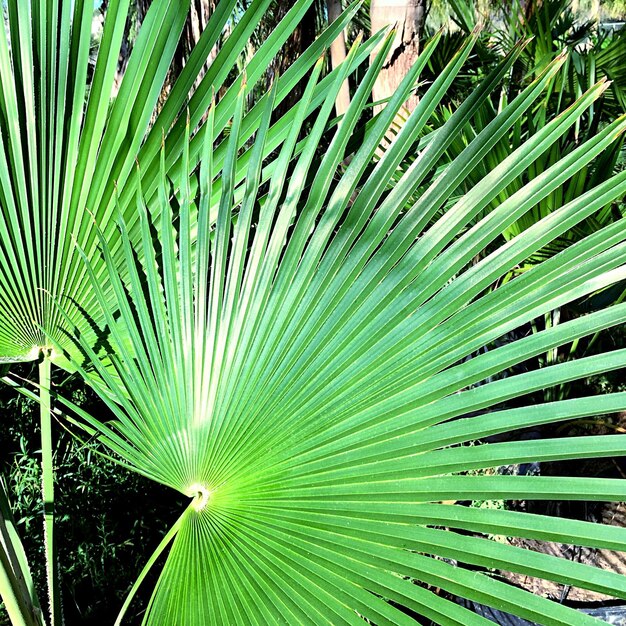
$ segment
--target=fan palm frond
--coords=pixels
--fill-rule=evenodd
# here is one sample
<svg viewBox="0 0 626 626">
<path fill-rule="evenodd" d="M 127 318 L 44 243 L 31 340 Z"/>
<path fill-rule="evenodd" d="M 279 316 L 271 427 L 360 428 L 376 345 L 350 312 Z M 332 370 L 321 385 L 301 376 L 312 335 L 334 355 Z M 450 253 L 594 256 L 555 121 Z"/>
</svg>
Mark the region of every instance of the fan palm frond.
<svg viewBox="0 0 626 626">
<path fill-rule="evenodd" d="M 253 2 L 217 55 L 190 100 L 190 92 L 236 2 L 221 2 L 153 124 L 151 120 L 190 2 L 154 1 L 145 17 L 116 98 L 111 102 L 111 93 L 129 0 L 110 1 L 91 83 L 87 76 L 93 5 L 87 0 L 63 2 L 59 9 L 37 3 L 8 2 L 9 29 L 0 36 L 0 67 L 2 86 L 0 128 L 0 161 L 2 198 L 0 220 L 3 245 L 0 257 L 2 318 L 0 322 L 0 356 L 4 361 L 35 359 L 50 346 L 46 337 L 53 337 L 56 345 L 71 352 L 73 345 L 64 338 L 64 324 L 51 302 L 64 297 L 82 305 L 73 309 L 74 324 L 81 322 L 85 333 L 100 327 L 91 310 L 93 298 L 77 253 L 78 246 L 92 255 L 96 240 L 93 224 L 97 222 L 116 249 L 116 232 L 110 217 L 120 207 L 132 227 L 135 193 L 140 184 L 148 198 L 155 192 L 159 173 L 159 152 L 163 141 L 167 149 L 166 169 L 175 177 L 180 170 L 187 114 L 194 132 L 189 153 L 192 164 L 197 163 L 203 135 L 202 122 L 214 92 L 221 88 L 269 0 Z M 308 0 L 298 0 L 247 66 L 246 90 L 250 90 L 306 11 Z M 306 73 L 355 10 L 354 6 L 337 25 L 331 26 L 280 80 L 275 102 L 280 102 Z M 241 75 L 220 100 L 216 112 L 216 134 L 224 128 L 242 81 Z M 245 119 L 242 144 L 251 136 L 259 122 L 255 111 Z M 52 350 L 52 360 L 64 366 L 70 365 L 61 351 Z M 271 134 L 274 148 L 279 140 L 275 128 Z"/>
<path fill-rule="evenodd" d="M 626 409 L 626 393 L 531 405 L 519 399 L 536 390 L 626 366 L 624 349 L 500 378 L 495 375 L 548 350 L 626 321 L 626 305 L 619 304 L 494 348 L 494 341 L 538 316 L 625 278 L 626 231 L 622 220 L 596 231 L 493 291 L 486 289 L 514 266 L 626 190 L 625 172 L 570 200 L 474 264 L 469 262 L 516 220 L 626 130 L 624 117 L 585 143 L 583 154 L 560 160 L 471 226 L 472 219 L 569 129 L 607 87 L 597 83 L 463 195 L 437 222 L 430 222 L 463 181 L 536 100 L 563 60 L 559 59 L 503 109 L 431 183 L 418 202 L 405 211 L 405 201 L 428 177 L 446 149 L 510 68 L 520 48 L 503 60 L 442 126 L 390 192 L 387 188 L 399 163 L 416 141 L 476 42 L 472 38 L 424 95 L 386 152 L 371 166 L 379 144 L 426 64 L 436 42 L 426 48 L 396 94 L 355 144 L 350 142 L 389 45 L 387 38 L 322 156 L 316 154 L 347 68 L 335 74 L 296 155 L 296 145 L 313 104 L 321 67 L 317 65 L 289 124 L 267 185 L 260 185 L 276 85 L 264 100 L 244 179 L 237 181 L 237 152 L 244 126 L 245 86 L 237 94 L 222 161 L 216 161 L 217 107 L 211 107 L 204 129 L 198 195 L 191 192 L 185 172 L 192 152 L 183 146 L 181 177 L 167 179 L 167 148 L 162 153 L 156 200 L 139 188 L 135 198 L 142 236 L 134 244 L 122 210 L 117 221 L 123 261 L 118 260 L 104 230 L 99 230 L 100 262 L 83 250 L 84 267 L 111 332 L 109 357 L 116 375 L 105 366 L 87 337 L 76 337 L 96 371 L 80 370 L 112 409 L 115 419 L 105 424 L 75 407 L 75 421 L 96 434 L 133 469 L 190 497 L 190 504 L 156 553 L 172 544 L 143 623 L 152 625 L 373 623 L 414 625 L 418 614 L 441 624 L 489 624 L 450 599 L 458 595 L 545 625 L 595 624 L 591 617 L 509 585 L 488 574 L 494 568 L 523 573 L 626 597 L 625 576 L 488 540 L 482 532 L 621 549 L 626 541 L 626 530 L 517 512 L 467 508 L 463 501 L 494 499 L 624 500 L 624 480 L 537 476 L 508 476 L 486 471 L 504 464 L 625 454 L 621 436 L 480 443 L 498 433 Z M 103 266 L 119 306 L 111 309 L 96 268 Z M 220 179 L 216 222 L 211 217 L 212 180 Z"/>
</svg>

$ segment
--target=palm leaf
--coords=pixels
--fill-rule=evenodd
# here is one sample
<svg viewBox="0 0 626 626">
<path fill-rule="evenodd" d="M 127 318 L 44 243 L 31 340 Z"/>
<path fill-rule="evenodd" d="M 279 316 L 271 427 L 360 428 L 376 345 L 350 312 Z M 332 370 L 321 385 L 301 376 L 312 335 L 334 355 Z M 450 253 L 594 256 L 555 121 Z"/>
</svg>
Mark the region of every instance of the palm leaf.
<svg viewBox="0 0 626 626">
<path fill-rule="evenodd" d="M 545 625 L 597 624 L 593 618 L 508 585 L 489 573 L 494 568 L 515 571 L 626 597 L 624 576 L 457 532 L 500 533 L 593 546 L 623 547 L 626 530 L 515 512 L 474 509 L 446 502 L 497 499 L 624 500 L 626 482 L 613 479 L 502 475 L 481 471 L 509 463 L 619 455 L 625 450 L 620 436 L 480 443 L 485 438 L 535 425 L 625 410 L 626 393 L 526 405 L 518 399 L 538 390 L 625 366 L 625 349 L 503 377 L 501 373 L 548 350 L 626 321 L 626 305 L 619 304 L 495 347 L 495 341 L 546 312 L 626 278 L 624 220 L 595 231 L 497 289 L 487 289 L 515 265 L 626 191 L 626 173 L 619 174 L 565 203 L 504 244 L 500 236 L 516 220 L 626 130 L 624 117 L 584 144 L 585 155 L 558 160 L 545 178 L 534 178 L 472 226 L 475 217 L 558 140 L 606 89 L 601 82 L 519 147 L 431 225 L 432 218 L 540 94 L 551 70 L 504 108 L 429 185 L 417 203 L 404 210 L 405 201 L 430 175 L 444 152 L 514 62 L 518 50 L 502 62 L 444 124 L 389 193 L 391 179 L 470 52 L 474 38 L 460 50 L 452 66 L 430 88 L 382 158 L 373 161 L 376 150 L 427 61 L 429 48 L 358 142 L 350 142 L 388 48 L 387 37 L 322 156 L 316 152 L 346 70 L 335 74 L 297 154 L 296 146 L 315 97 L 320 67 L 315 68 L 286 132 L 267 186 L 259 186 L 276 85 L 263 104 L 245 181 L 237 180 L 237 152 L 244 128 L 245 84 L 235 97 L 230 133 L 219 164 L 213 147 L 219 130 L 217 107 L 210 110 L 204 130 L 198 197 L 193 199 L 186 174 L 167 179 L 167 151 L 162 151 L 156 208 L 148 210 L 140 188 L 136 199 L 142 237 L 134 244 L 121 209 L 118 224 L 124 263 L 119 262 L 103 228 L 98 231 L 100 266 L 83 250 L 84 267 L 111 332 L 110 371 L 86 336 L 75 337 L 94 369 L 79 368 L 116 416 L 106 425 L 74 406 L 74 421 L 100 436 L 131 468 L 190 497 L 192 501 L 156 553 L 171 547 L 145 617 L 145 624 L 276 623 L 415 624 L 417 614 L 440 624 L 489 624 L 450 599 L 457 595 Z M 96 269 L 103 266 L 119 306 L 112 310 Z M 211 213 L 212 179 L 221 179 L 215 225 Z M 471 260 L 488 245 L 493 252 L 473 265 Z M 183 149 L 181 171 L 192 161 L 190 148 Z M 194 238 L 192 214 L 198 205 L 198 237 Z M 66 304 L 59 309 L 72 323 Z"/>
<path fill-rule="evenodd" d="M 271 0 L 256 0 L 242 16 L 195 90 L 194 84 L 233 11 L 235 0 L 220 2 L 154 122 L 153 117 L 189 8 L 189 0 L 159 0 L 152 3 L 144 19 L 116 97 L 111 97 L 130 0 L 110 0 L 93 74 L 89 73 L 93 0 L 64 0 L 60 2 L 8 1 L 8 23 L 0 35 L 0 362 L 40 359 L 41 419 L 43 472 L 43 496 L 46 503 L 46 535 L 51 612 L 54 624 L 62 621 L 55 551 L 52 440 L 49 399 L 51 362 L 69 369 L 82 358 L 69 334 L 77 325 L 92 344 L 106 345 L 108 332 L 79 253 L 79 247 L 94 261 L 94 273 L 103 278 L 106 264 L 98 264 L 96 222 L 104 234 L 113 253 L 121 256 L 121 239 L 112 217 L 118 211 L 126 218 L 134 243 L 137 239 L 135 193 L 140 187 L 149 198 L 162 174 L 159 164 L 160 145 L 166 144 L 168 157 L 163 170 L 176 179 L 187 174 L 198 161 L 204 133 L 203 120 L 214 92 L 224 88 L 224 95 L 215 109 L 215 135 L 225 128 L 242 76 L 229 86 L 226 80 Z M 298 0 L 248 63 L 248 94 L 298 23 L 312 0 Z M 323 32 L 309 51 L 278 82 L 276 104 L 305 75 L 358 8 L 355 4 L 342 18 Z M 260 123 L 254 110 L 242 122 L 241 145 Z M 263 159 L 283 141 L 281 127 L 273 126 Z M 353 71 L 378 41 L 372 39 L 342 72 Z M 73 303 L 68 320 L 59 311 L 58 302 Z M 108 284 L 99 295 L 111 299 L 116 295 Z M 322 97 L 328 85 L 320 87 L 315 97 Z M 184 121 L 191 120 L 193 139 Z M 190 147 L 181 168 L 184 146 Z"/>
<path fill-rule="evenodd" d="M 166 169 L 179 177 L 187 111 L 194 134 L 189 152 L 192 165 L 197 164 L 203 139 L 202 121 L 214 92 L 222 87 L 269 0 L 256 0 L 242 17 L 190 98 L 190 92 L 236 2 L 221 2 L 154 123 L 150 124 L 184 22 L 189 2 L 154 1 L 145 18 L 116 99 L 110 99 L 129 1 L 121 0 L 109 3 L 94 74 L 89 83 L 87 72 L 90 44 L 92 4 L 86 0 L 67 2 L 57 7 L 8 2 L 9 34 L 0 36 L 0 105 L 1 233 L 3 245 L 0 255 L 0 358 L 6 361 L 35 359 L 49 348 L 46 337 L 54 338 L 56 345 L 72 352 L 73 344 L 64 337 L 64 323 L 52 303 L 63 297 L 81 303 L 82 311 L 73 307 L 73 322 L 92 334 L 102 320 L 93 318 L 93 296 L 77 251 L 77 244 L 92 256 L 96 240 L 94 221 L 101 226 L 114 250 L 120 244 L 111 216 L 120 208 L 131 226 L 135 212 L 134 197 L 140 185 L 147 196 L 154 192 L 159 174 L 159 150 L 163 140 L 167 147 Z M 247 68 L 247 92 L 252 88 L 306 11 L 309 0 L 299 0 L 253 57 Z M 279 80 L 278 104 L 314 63 L 324 49 L 348 21 L 355 7 L 338 22 L 327 29 L 294 67 Z M 219 102 L 216 112 L 216 134 L 225 127 L 241 76 Z M 256 111 L 246 118 L 241 145 L 251 136 L 259 122 Z M 265 156 L 281 142 L 280 128 L 275 128 Z M 57 349 L 50 355 L 53 361 L 68 367 L 64 354 Z M 360 53 L 360 59 L 366 57 L 374 42 Z"/>
</svg>

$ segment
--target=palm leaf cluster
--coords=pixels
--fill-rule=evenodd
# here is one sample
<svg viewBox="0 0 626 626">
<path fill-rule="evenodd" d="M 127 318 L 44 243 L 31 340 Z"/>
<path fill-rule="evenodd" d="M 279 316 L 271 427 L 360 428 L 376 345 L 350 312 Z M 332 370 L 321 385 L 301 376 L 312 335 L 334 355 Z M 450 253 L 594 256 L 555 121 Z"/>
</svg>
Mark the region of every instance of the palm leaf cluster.
<svg viewBox="0 0 626 626">
<path fill-rule="evenodd" d="M 4 361 L 34 360 L 53 343 L 71 351 L 73 343 L 67 341 L 57 302 L 68 298 L 80 305 L 71 309 L 73 322 L 88 329 L 97 326 L 93 296 L 77 251 L 79 247 L 92 255 L 96 241 L 94 222 L 100 225 L 114 250 L 119 244 L 111 216 L 120 209 L 133 224 L 134 197 L 139 184 L 148 198 L 155 194 L 159 175 L 159 152 L 163 142 L 167 149 L 166 171 L 180 171 L 187 116 L 196 131 L 190 147 L 191 165 L 197 164 L 202 137 L 202 122 L 215 91 L 221 89 L 270 0 L 259 0 L 243 15 L 195 90 L 191 90 L 232 12 L 235 1 L 221 2 L 155 120 L 151 120 L 185 21 L 189 1 L 153 2 L 145 17 L 116 97 L 112 99 L 117 63 L 130 2 L 123 0 L 109 2 L 94 72 L 88 71 L 93 3 L 85 0 L 56 3 L 8 1 L 8 27 L 0 38 L 1 103 L 0 132 L 0 169 L 2 197 L 0 224 L 3 246 L 0 254 L 2 318 L 0 322 L 0 353 Z M 251 89 L 304 14 L 309 2 L 299 1 L 293 7 L 247 65 L 247 91 Z M 281 80 L 276 102 L 281 101 L 348 20 L 349 12 L 342 21 L 327 31 Z M 215 123 L 223 129 L 227 121 L 226 112 L 233 104 L 242 81 L 241 75 L 221 99 Z M 254 132 L 258 116 L 248 116 L 241 144 Z M 52 353 L 53 361 L 67 367 L 63 354 L 57 350 Z"/>
<path fill-rule="evenodd" d="M 555 116 L 564 111 L 598 80 L 608 80 L 607 87 L 601 98 L 593 102 L 570 129 L 544 153 L 506 190 L 490 204 L 489 211 L 517 191 L 527 182 L 573 151 L 613 120 L 623 111 L 623 64 L 625 37 L 619 33 L 605 33 L 593 22 L 578 23 L 567 0 L 551 0 L 547 2 L 529 2 L 523 11 L 521 6 L 501 7 L 502 17 L 496 9 L 479 41 L 470 74 L 455 82 L 456 89 L 438 113 L 422 138 L 423 143 L 453 114 L 460 94 L 472 88 L 487 68 L 493 66 L 501 56 L 512 49 L 520 38 L 531 38 L 499 92 L 479 108 L 472 119 L 453 141 L 439 165 L 441 169 L 449 166 L 473 139 L 526 84 L 541 73 L 547 64 L 565 54 L 562 69 L 549 81 L 544 95 L 470 174 L 442 212 L 479 181 Z M 509 240 L 558 207 L 609 178 L 618 169 L 624 168 L 623 135 L 617 135 L 611 147 L 546 196 L 502 233 Z M 611 202 L 537 252 L 515 271 L 523 271 L 533 263 L 550 256 L 590 233 L 619 219 L 623 213 L 623 205 Z M 458 41 L 474 26 L 476 13 L 474 1 L 452 2 L 453 12 L 461 30 L 444 35 L 444 46 L 440 46 L 429 63 L 429 71 L 436 75 L 446 63 Z M 400 165 L 395 180 L 409 167 L 416 154 L 412 150 Z M 415 202 L 423 190 L 419 189 L 408 202 Z M 481 218 L 480 213 L 472 223 Z"/>
<path fill-rule="evenodd" d="M 557 187 L 506 229 L 502 235 L 507 239 L 511 239 L 566 202 L 609 179 L 622 166 L 624 135 L 616 135 L 613 142 L 605 151 L 570 178 Z M 586 123 L 580 128 L 573 127 L 536 160 L 526 171 L 492 202 L 487 211 L 492 210 L 507 197 L 511 196 L 524 186 L 527 181 L 539 176 L 567 155 L 575 153 L 585 141 L 597 134 L 597 128 Z M 466 179 L 459 193 L 468 190 L 544 126 L 549 119 L 542 107 L 536 116 L 529 115 L 516 128 L 512 136 L 503 139 L 472 173 Z M 565 248 L 572 243 L 622 217 L 623 205 L 610 201 L 582 222 L 577 224 L 527 259 L 522 269 Z M 467 145 L 498 113 L 492 102 L 487 102 L 454 141 L 440 167 L 448 166 L 464 150 Z M 448 107 L 442 111 L 441 123 L 452 115 L 453 111 Z M 403 163 L 399 170 L 407 169 L 409 163 Z M 564 71 L 571 57 L 565 57 Z M 585 114 L 593 113 L 593 103 Z M 504 103 L 508 100 L 504 96 L 500 103 Z"/>
<path fill-rule="evenodd" d="M 99 436 L 129 467 L 192 498 L 189 505 L 150 561 L 170 548 L 144 619 L 145 624 L 416 624 L 421 616 L 440 624 L 490 624 L 453 600 L 457 595 L 545 625 L 595 624 L 595 619 L 506 584 L 491 573 L 502 568 L 626 598 L 626 578 L 614 573 L 488 540 L 484 534 L 502 534 L 619 550 L 626 543 L 626 529 L 503 510 L 464 507 L 468 500 L 625 500 L 625 481 L 597 478 L 501 475 L 491 470 L 504 464 L 619 455 L 625 451 L 621 435 L 520 441 L 514 435 L 519 429 L 626 409 L 626 393 L 533 404 L 523 402 L 529 393 L 626 366 L 626 350 L 622 349 L 504 377 L 498 375 L 549 350 L 626 321 L 626 305 L 618 304 L 496 347 L 497 339 L 554 309 L 626 278 L 624 219 L 595 231 L 496 289 L 489 288 L 510 269 L 626 191 L 626 172 L 615 176 L 570 199 L 507 242 L 501 235 L 506 229 L 605 150 L 626 130 L 626 118 L 620 117 L 483 214 L 484 209 L 567 132 L 607 87 L 601 81 L 511 152 L 434 222 L 436 215 L 479 164 L 535 103 L 564 60 L 555 60 L 475 136 L 452 163 L 432 175 L 443 154 L 511 68 L 523 45 L 504 58 L 425 144 L 404 174 L 389 188 L 399 164 L 415 144 L 471 52 L 475 34 L 428 89 L 387 150 L 372 164 L 377 148 L 436 47 L 438 36 L 429 44 L 385 109 L 363 128 L 358 125 L 392 38 L 387 36 L 322 155 L 317 148 L 327 132 L 337 91 L 363 48 L 357 40 L 344 67 L 319 83 L 321 61 L 313 68 L 302 97 L 272 145 L 272 115 L 280 83 L 247 115 L 243 82 L 230 109 L 211 106 L 201 134 L 192 135 L 193 120 L 181 141 L 181 169 L 168 173 L 168 146 L 161 150 L 156 189 L 134 188 L 132 220 L 121 206 L 117 209 L 115 246 L 103 225 L 95 232 L 100 252 L 78 246 L 99 313 L 109 328 L 107 361 L 101 359 L 93 339 L 80 331 L 73 335 L 88 365 L 74 364 L 110 406 L 115 418 L 106 424 L 64 401 L 82 427 Z M 256 135 L 243 156 L 239 151 L 252 111 L 257 115 Z M 220 143 L 220 114 L 230 121 L 229 137 Z M 186 173 L 200 160 L 197 191 Z M 59 306 L 68 327 L 73 319 L 71 302 Z M 422 184 L 426 189 L 406 211 L 405 203 Z M 508 433 L 510 440 L 491 444 L 488 438 Z M 472 263 L 486 247 L 493 251 Z"/>
</svg>

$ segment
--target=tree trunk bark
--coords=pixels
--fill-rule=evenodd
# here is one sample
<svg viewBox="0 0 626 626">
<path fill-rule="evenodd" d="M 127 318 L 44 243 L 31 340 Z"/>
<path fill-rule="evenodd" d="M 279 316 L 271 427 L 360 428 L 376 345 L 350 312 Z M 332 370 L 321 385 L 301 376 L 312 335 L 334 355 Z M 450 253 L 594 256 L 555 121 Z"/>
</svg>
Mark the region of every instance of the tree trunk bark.
<svg viewBox="0 0 626 626">
<path fill-rule="evenodd" d="M 346 59 L 346 47 L 344 30 L 331 45 L 330 49 L 331 65 L 334 70 L 338 66 Z M 342 85 L 338 95 L 336 99 L 335 106 L 337 116 L 343 115 L 346 111 L 350 103 L 349 83 L 346 79 Z M 333 22 L 341 15 L 342 11 L 341 0 L 327 0 L 328 19 L 329 23 Z"/>
<path fill-rule="evenodd" d="M 189 13 L 176 51 L 170 71 L 170 81 L 179 75 L 208 23 L 210 16 L 215 11 L 216 0 L 192 0 Z M 208 67 L 208 63 L 200 73 L 194 85 L 194 88 L 198 86 Z M 209 59 L 209 65 L 216 52 L 214 49 Z"/>
<path fill-rule="evenodd" d="M 372 34 L 389 25 L 397 25 L 397 32 L 389 55 L 373 88 L 373 100 L 377 101 L 391 97 L 398 87 L 408 70 L 414 63 L 419 53 L 419 45 L 426 15 L 426 0 L 371 0 L 370 11 Z M 417 106 L 418 99 L 416 95 L 412 95 L 404 105 L 411 111 Z M 375 111 L 381 110 L 383 106 L 376 106 Z"/>
</svg>

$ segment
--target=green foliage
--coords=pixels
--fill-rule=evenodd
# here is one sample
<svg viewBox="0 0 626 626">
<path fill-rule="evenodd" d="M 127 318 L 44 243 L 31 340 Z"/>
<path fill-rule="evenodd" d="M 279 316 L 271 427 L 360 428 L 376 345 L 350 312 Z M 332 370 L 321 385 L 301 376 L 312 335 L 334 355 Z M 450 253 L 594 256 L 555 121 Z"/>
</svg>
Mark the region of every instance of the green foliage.
<svg viewBox="0 0 626 626">
<path fill-rule="evenodd" d="M 3 245 L 0 249 L 0 346 L 7 360 L 33 359 L 43 350 L 40 396 L 45 431 L 50 391 L 68 414 L 63 421 L 88 443 L 62 438 L 41 447 L 44 456 L 54 450 L 60 499 L 58 531 L 73 536 L 67 563 L 66 597 L 84 597 L 76 580 L 87 569 L 94 585 L 114 584 L 107 562 L 150 540 L 132 513 L 104 523 L 104 509 L 127 510 L 118 499 L 145 489 L 153 527 L 169 529 L 133 585 L 116 624 L 135 609 L 147 626 L 226 624 L 415 624 L 424 619 L 443 624 L 489 624 L 455 601 L 455 597 L 486 604 L 547 626 L 597 623 L 590 617 L 502 582 L 497 570 L 518 572 L 625 598 L 625 576 L 489 540 L 504 535 L 622 550 L 626 530 L 506 509 L 508 500 L 625 500 L 625 481 L 598 477 L 507 475 L 497 467 L 625 455 L 622 436 L 579 435 L 526 441 L 519 431 L 615 414 L 626 409 L 624 390 L 557 400 L 543 391 L 626 367 L 626 349 L 601 350 L 573 360 L 537 359 L 626 322 L 626 303 L 600 302 L 586 315 L 526 330 L 571 303 L 580 303 L 626 280 L 626 218 L 613 214 L 590 229 L 581 227 L 626 194 L 626 172 L 595 174 L 594 158 L 615 162 L 626 120 L 598 110 L 607 86 L 588 70 L 571 88 L 558 78 L 566 61 L 525 40 L 495 56 L 468 94 L 443 115 L 444 101 L 481 39 L 476 31 L 441 65 L 384 153 L 379 148 L 403 103 L 433 61 L 443 35 L 435 35 L 384 110 L 366 122 L 370 94 L 395 34 L 354 41 L 346 63 L 322 78 L 323 52 L 357 9 L 356 5 L 322 35 L 250 108 L 247 100 L 310 4 L 299 0 L 247 61 L 245 74 L 232 73 L 270 1 L 258 0 L 243 14 L 193 95 L 189 92 L 231 13 L 233 2 L 221 4 L 152 126 L 150 122 L 184 18 L 183 3 L 156 1 L 147 14 L 116 100 L 108 101 L 128 3 L 111 1 L 86 106 L 88 52 L 85 1 L 43 6 L 9 2 L 9 39 L 0 39 L 0 171 Z M 32 524 L 31 497 L 37 475 L 26 442 L 14 468 L 21 524 Z M 57 394 L 47 358 L 81 375 L 110 413 L 68 388 Z M 369 58 L 349 108 L 338 124 L 331 118 L 340 85 Z M 158 513 L 159 488 L 177 496 L 178 520 Z M 303 95 L 281 118 L 275 111 L 305 76 Z M 534 63 L 503 93 L 503 78 L 516 75 L 530 57 Z M 555 25 L 548 19 L 543 43 L 553 46 Z M 91 620 L 100 607 L 94 601 L 81 617 Z M 53 460 L 48 459 L 41 477 L 51 479 Z M 60 75 L 67 78 L 64 89 L 51 89 Z M 14 371 L 4 382 L 22 387 Z M 513 273 L 530 258 L 526 272 Z M 150 600 L 140 604 L 151 582 Z"/>
<path fill-rule="evenodd" d="M 140 568 L 145 546 L 157 540 L 170 524 L 181 501 L 171 492 L 148 484 L 146 480 L 121 468 L 119 464 L 102 456 L 103 447 L 95 441 L 85 443 L 62 429 L 55 446 L 55 467 L 57 479 L 57 531 L 60 542 L 59 558 L 63 575 L 64 612 L 67 623 L 111 624 L 130 584 L 129 571 Z M 2 450 L 0 473 L 6 477 L 18 533 L 25 541 L 25 548 L 39 595 L 45 597 L 45 562 L 42 519 L 41 480 L 37 402 L 17 395 L 6 386 L 0 397 L 3 413 L 12 417 L 3 421 L 0 430 Z M 106 409 L 91 392 L 74 381 L 63 386 L 78 405 L 97 415 L 106 415 Z M 26 366 L 20 370 L 24 376 L 30 375 Z M 145 598 L 137 606 L 145 606 Z"/>
<path fill-rule="evenodd" d="M 0 327 L 0 350 L 3 360 L 37 359 L 50 337 L 58 348 L 51 356 L 54 363 L 68 366 L 63 350 L 71 351 L 57 307 L 58 300 L 80 302 L 72 311 L 72 323 L 80 326 L 84 333 L 101 336 L 92 306 L 94 297 L 76 253 L 79 246 L 94 255 L 96 240 L 93 224 L 97 221 L 115 248 L 119 243 L 111 216 L 115 204 L 133 223 L 134 196 L 139 185 L 149 197 L 154 193 L 161 142 L 167 146 L 167 171 L 180 172 L 187 114 L 196 132 L 192 140 L 191 165 L 197 163 L 202 137 L 202 120 L 213 94 L 225 86 L 216 120 L 221 132 L 226 123 L 225 113 L 231 106 L 244 77 L 225 87 L 231 70 L 271 0 L 258 0 L 240 19 L 197 88 L 191 89 L 232 12 L 235 0 L 220 2 L 192 55 L 154 121 L 152 117 L 185 19 L 189 2 L 153 2 L 145 17 L 116 97 L 111 96 L 129 0 L 116 0 L 109 3 L 94 74 L 88 73 L 93 5 L 89 0 L 65 1 L 58 11 L 34 1 L 33 6 L 14 0 L 8 3 L 9 33 L 0 37 L 0 70 L 3 83 L 0 155 L 3 195 L 0 230 L 7 245 L 0 255 L 0 265 L 4 278 L 0 284 L 3 315 Z M 245 90 L 249 93 L 306 11 L 311 0 L 298 0 L 248 63 Z M 283 100 L 350 16 L 348 12 L 344 19 L 315 43 L 304 58 L 281 78 L 277 103 Z M 255 130 L 254 114 L 246 122 L 242 144 Z M 22 150 L 21 128 L 30 151 Z M 59 37 L 46 36 L 54 31 Z"/>
<path fill-rule="evenodd" d="M 594 619 L 506 584 L 491 575 L 493 568 L 515 571 L 626 597 L 624 576 L 484 539 L 481 534 L 523 536 L 603 547 L 624 545 L 625 529 L 462 505 L 464 501 L 625 499 L 624 481 L 595 478 L 503 475 L 483 470 L 516 463 L 623 455 L 622 437 L 583 437 L 526 441 L 514 437 L 520 429 L 623 410 L 626 398 L 620 393 L 535 404 L 524 401 L 526 394 L 626 365 L 623 348 L 502 378 L 496 375 L 552 349 L 626 321 L 626 305 L 615 305 L 481 352 L 537 317 L 625 278 L 623 219 L 587 235 L 507 283 L 499 282 L 518 264 L 626 191 L 626 174 L 619 174 L 570 199 L 506 242 L 503 232 L 610 145 L 626 128 L 622 117 L 486 212 L 486 208 L 572 128 L 606 88 L 595 84 L 563 114 L 548 121 L 434 220 L 464 182 L 537 101 L 563 61 L 553 63 L 481 128 L 452 163 L 432 177 L 432 170 L 513 65 L 522 45 L 497 65 L 439 129 L 389 192 L 397 167 L 417 141 L 472 50 L 474 36 L 429 87 L 387 151 L 371 166 L 379 144 L 438 43 L 434 39 L 385 109 L 357 136 L 358 124 L 387 49 L 377 54 L 325 153 L 317 152 L 346 69 L 332 77 L 324 98 L 311 107 L 321 66 L 317 64 L 273 162 L 264 165 L 275 88 L 263 103 L 258 133 L 247 153 L 247 177 L 239 183 L 236 176 L 246 96 L 239 92 L 222 161 L 214 153 L 216 107 L 209 111 L 196 193 L 186 177 L 167 178 L 163 150 L 157 209 L 137 194 L 141 240 L 133 245 L 127 220 L 117 219 L 124 259 L 117 260 L 103 231 L 98 234 L 103 257 L 96 263 L 84 253 L 85 268 L 111 331 L 111 372 L 85 337 L 75 336 L 94 370 L 79 370 L 116 416 L 106 424 L 65 400 L 76 422 L 105 442 L 128 466 L 192 499 L 151 560 L 172 543 L 143 623 L 358 623 L 415 624 L 414 614 L 442 624 L 488 623 L 448 598 L 457 594 L 543 624 L 594 624 Z M 119 308 L 112 311 L 94 268 L 103 262 Z M 510 433 L 509 439 L 496 443 L 466 444 Z M 419 200 L 405 209 L 408 198 L 424 184 Z M 303 123 L 314 109 L 311 130 L 302 137 Z M 267 185 L 261 185 L 264 167 L 273 171 Z M 214 197 L 220 206 L 214 222 L 210 209 Z M 470 265 L 485 248 L 492 252 Z"/>
<path fill-rule="evenodd" d="M 0 479 L 0 607 L 14 626 L 40 626 L 44 623 L 43 616 L 38 599 L 30 573 L 25 552 L 17 531 L 6 489 L 5 481 Z"/>
<path fill-rule="evenodd" d="M 239 19 L 225 43 L 221 34 L 230 17 L 236 0 L 220 2 L 165 102 L 158 101 L 189 9 L 189 0 L 153 2 L 146 14 L 115 98 L 112 93 L 130 0 L 109 1 L 94 66 L 91 31 L 93 8 L 91 0 L 66 0 L 57 4 L 8 0 L 7 24 L 0 35 L 0 237 L 0 362 L 39 361 L 43 500 L 49 601 L 53 625 L 62 623 L 54 521 L 54 470 L 49 397 L 51 362 L 66 368 L 82 355 L 71 353 L 74 346 L 67 334 L 76 325 L 106 354 L 108 329 L 103 327 L 103 318 L 94 318 L 93 293 L 77 254 L 78 249 L 96 251 L 95 223 L 104 231 L 114 249 L 119 246 L 111 214 L 125 205 L 132 225 L 136 190 L 154 194 L 160 145 L 168 147 L 167 172 L 180 171 L 187 119 L 195 129 L 183 176 L 196 164 L 203 134 L 202 121 L 214 93 L 221 92 L 215 124 L 220 133 L 227 125 L 229 108 L 240 88 L 249 93 L 304 15 L 311 0 L 297 0 L 247 64 L 247 81 L 239 74 L 231 85 L 227 80 L 271 0 L 259 0 Z M 350 12 L 328 29 L 278 81 L 276 105 L 284 99 L 349 20 Z M 198 76 L 218 39 L 223 43 L 208 71 L 196 85 Z M 243 127 L 241 148 L 258 123 L 252 110 Z M 64 321 L 59 304 L 73 303 L 70 320 Z M 282 130 L 274 127 L 267 152 Z M 152 117 L 158 102 L 159 113 Z M 367 46 L 359 54 L 367 56 Z"/>
<path fill-rule="evenodd" d="M 511 51 L 519 39 L 528 41 L 499 91 L 478 110 L 471 121 L 459 134 L 438 166 L 442 169 L 452 163 L 472 140 L 520 90 L 538 77 L 559 58 L 561 66 L 546 85 L 545 92 L 535 105 L 485 158 L 468 177 L 458 193 L 464 193 L 486 176 L 524 142 L 541 131 L 548 121 L 565 111 L 597 80 L 610 80 L 602 96 L 584 111 L 574 125 L 497 198 L 487 210 L 491 210 L 534 178 L 542 176 L 564 157 L 581 153 L 580 145 L 600 132 L 626 109 L 623 93 L 626 83 L 622 65 L 626 55 L 626 32 L 605 33 L 593 22 L 578 22 L 568 0 L 548 0 L 540 3 L 533 0 L 522 6 L 515 2 L 490 11 L 489 18 L 481 34 L 472 63 L 461 81 L 455 81 L 455 89 L 428 131 L 434 131 L 451 116 L 463 94 L 474 88 L 489 67 L 493 67 L 501 56 Z M 623 136 L 618 134 L 610 148 L 556 188 L 502 233 L 509 240 L 564 203 L 585 192 L 624 167 Z M 623 214 L 621 199 L 606 205 L 525 261 L 515 272 L 523 271 L 539 260 L 550 256 L 584 236 L 621 218 Z M 451 5 L 462 30 L 444 35 L 444 47 L 431 59 L 429 70 L 437 76 L 462 32 L 474 26 L 475 3 L 458 0 Z M 400 168 L 403 172 L 410 166 L 410 156 Z M 412 203 L 424 192 L 422 188 L 411 199 Z M 422 141 L 430 140 L 427 134 Z"/>
</svg>

